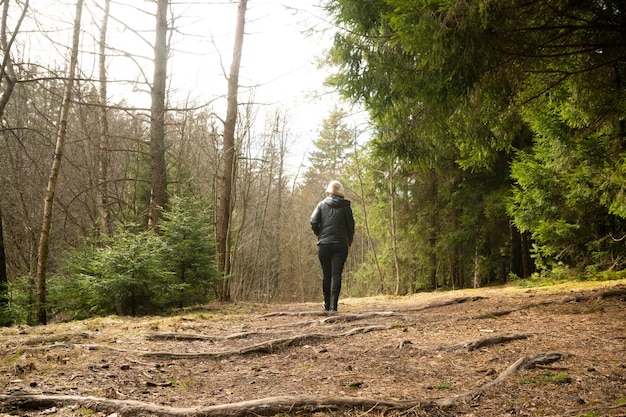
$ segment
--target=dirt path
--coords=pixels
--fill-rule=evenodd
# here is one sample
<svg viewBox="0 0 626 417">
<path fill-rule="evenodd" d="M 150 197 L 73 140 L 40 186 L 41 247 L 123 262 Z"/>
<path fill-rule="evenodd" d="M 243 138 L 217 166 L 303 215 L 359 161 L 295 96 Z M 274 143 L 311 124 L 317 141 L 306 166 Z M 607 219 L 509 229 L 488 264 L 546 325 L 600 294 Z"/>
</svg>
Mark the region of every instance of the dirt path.
<svg viewBox="0 0 626 417">
<path fill-rule="evenodd" d="M 589 284 L 575 288 L 470 290 L 399 298 L 342 299 L 339 314 L 321 312 L 319 304 L 268 305 L 230 304 L 170 318 L 105 318 L 39 327 L 0 328 L 0 415 L 40 416 L 131 415 L 179 416 L 186 415 L 224 416 L 312 413 L 318 415 L 406 414 L 420 416 L 626 416 L 626 280 L 595 287 Z"/>
</svg>

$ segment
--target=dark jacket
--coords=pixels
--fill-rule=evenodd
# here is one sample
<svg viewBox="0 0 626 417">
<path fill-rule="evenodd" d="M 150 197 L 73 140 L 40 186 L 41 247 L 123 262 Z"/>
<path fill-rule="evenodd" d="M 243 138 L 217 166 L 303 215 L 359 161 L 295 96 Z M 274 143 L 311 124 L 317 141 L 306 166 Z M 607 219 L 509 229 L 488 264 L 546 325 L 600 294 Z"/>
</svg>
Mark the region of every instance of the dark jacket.
<svg viewBox="0 0 626 417">
<path fill-rule="evenodd" d="M 313 231 L 318 238 L 318 244 L 344 243 L 350 246 L 353 240 L 355 229 L 355 224 L 350 201 L 332 194 L 320 202 L 313 211 L 310 222 Z"/>
</svg>

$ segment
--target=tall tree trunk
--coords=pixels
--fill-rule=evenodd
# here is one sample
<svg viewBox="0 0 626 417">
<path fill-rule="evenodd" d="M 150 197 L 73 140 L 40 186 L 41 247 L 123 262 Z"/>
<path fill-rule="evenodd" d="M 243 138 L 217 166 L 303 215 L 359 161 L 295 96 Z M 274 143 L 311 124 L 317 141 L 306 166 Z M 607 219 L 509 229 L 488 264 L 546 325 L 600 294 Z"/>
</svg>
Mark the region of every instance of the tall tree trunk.
<svg viewBox="0 0 626 417">
<path fill-rule="evenodd" d="M 527 231 L 521 234 L 521 244 L 522 269 L 522 277 L 527 278 L 531 276 L 535 271 L 535 265 L 530 253 L 532 244 L 531 239 L 530 233 Z"/>
<path fill-rule="evenodd" d="M 354 142 L 354 153 L 355 169 L 359 185 L 362 211 L 363 213 L 363 222 L 365 229 L 367 238 L 367 242 L 372 254 L 376 268 L 381 288 L 384 286 L 385 277 L 378 258 L 378 252 L 371 234 L 367 206 L 365 198 L 365 193 L 363 181 L 363 175 L 360 166 L 356 139 Z M 364 255 L 362 259 L 365 259 Z"/>
<path fill-rule="evenodd" d="M 51 226 L 55 193 L 64 149 L 72 93 L 77 63 L 83 0 L 77 0 L 76 7 L 70 63 L 64 94 L 61 107 L 54 155 L 49 177 L 44 205 L 41 232 L 39 242 L 36 276 L 37 296 L 37 323 L 47 325 L 46 293 L 46 280 L 47 264 L 49 253 L 49 241 Z"/>
<path fill-rule="evenodd" d="M 12 35 L 11 40 L 7 39 L 7 24 L 10 1 L 6 0 L 3 3 L 2 16 L 0 26 L 0 46 L 4 54 L 0 70 L 0 118 L 4 114 L 4 110 L 14 90 L 17 80 L 10 53 L 13 44 L 27 10 L 29 1 L 27 0 L 24 4 L 22 11 Z M 8 275 L 6 261 L 6 256 L 2 226 L 3 219 L 0 207 L 0 310 L 8 305 Z M 9 324 L 8 321 L 0 324 Z"/>
<path fill-rule="evenodd" d="M 397 227 L 396 206 L 395 178 L 394 173 L 394 167 L 392 162 L 389 162 L 389 176 L 388 189 L 390 201 L 390 226 L 392 250 L 394 269 L 396 281 L 394 294 L 399 296 L 401 287 L 401 278 L 399 262 L 398 244 Z"/>
<path fill-rule="evenodd" d="M 220 196 L 220 205 L 216 235 L 217 239 L 218 267 L 224 279 L 222 297 L 225 301 L 230 299 L 230 288 L 228 276 L 230 272 L 229 247 L 229 233 L 232 208 L 231 200 L 235 165 L 235 130 L 237 122 L 239 74 L 241 62 L 247 4 L 247 0 L 239 0 L 233 55 L 228 81 L 227 104 L 227 113 L 224 128 L 223 142 L 224 164 Z"/>
<path fill-rule="evenodd" d="M 149 212 L 149 226 L 156 229 L 162 215 L 162 211 L 166 206 L 168 201 L 165 153 L 165 98 L 167 71 L 167 12 L 169 0 L 157 0 L 156 29 L 153 84 L 151 91 L 150 157 L 151 163 L 150 181 L 151 185 L 151 194 Z"/>
<path fill-rule="evenodd" d="M 509 272 L 513 274 L 518 277 L 523 278 L 523 257 L 522 240 L 521 235 L 516 227 L 511 222 L 509 226 L 509 239 L 510 243 L 509 248 Z M 507 277 L 505 275 L 504 279 L 505 281 Z"/>
<path fill-rule="evenodd" d="M 276 114 L 276 135 L 279 142 L 279 158 L 277 194 L 276 220 L 276 241 L 282 245 L 284 241 L 283 234 L 284 227 L 283 226 L 283 192 L 285 187 L 284 178 L 286 147 L 286 143 L 285 122 L 284 117 L 280 124 L 279 129 L 280 114 Z M 276 251 L 275 257 L 274 267 L 272 268 L 273 274 L 271 293 L 272 300 L 279 294 L 281 285 L 281 276 L 288 276 L 283 274 L 282 263 L 283 247 L 278 247 Z"/>
<path fill-rule="evenodd" d="M 10 324 L 8 318 L 4 318 L 3 311 L 8 305 L 8 277 L 6 265 L 6 257 L 4 248 L 3 225 L 3 220 L 1 206 L 0 208 L 0 326 Z"/>
<path fill-rule="evenodd" d="M 438 222 L 437 181 L 437 172 L 432 168 L 429 173 L 429 186 L 428 195 L 430 203 L 429 224 L 428 232 L 429 236 L 429 250 L 430 286 L 432 289 L 436 289 L 438 284 L 437 279 L 437 255 L 436 250 Z"/>
<path fill-rule="evenodd" d="M 474 265 L 473 284 L 473 288 L 480 288 L 482 284 L 482 278 L 480 270 L 481 265 L 481 261 L 479 251 L 479 246 L 477 242 L 475 246 L 474 261 Z"/>
<path fill-rule="evenodd" d="M 100 231 L 103 236 L 112 236 L 112 222 L 109 204 L 108 187 L 109 142 L 109 136 L 107 114 L 107 84 L 106 55 L 105 51 L 107 30 L 109 16 L 110 0 L 105 0 L 104 7 L 104 13 L 100 32 L 99 57 L 99 71 L 100 75 L 99 94 L 100 105 L 99 112 L 100 138 L 99 142 L 98 167 L 98 206 L 100 222 Z"/>
</svg>

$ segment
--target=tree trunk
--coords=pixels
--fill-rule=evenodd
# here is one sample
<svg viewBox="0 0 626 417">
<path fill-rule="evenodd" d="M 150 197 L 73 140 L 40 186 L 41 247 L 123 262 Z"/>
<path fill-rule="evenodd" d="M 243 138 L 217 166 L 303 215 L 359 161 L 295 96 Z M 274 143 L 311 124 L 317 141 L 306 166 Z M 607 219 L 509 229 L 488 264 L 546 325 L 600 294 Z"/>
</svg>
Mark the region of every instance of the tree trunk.
<svg viewBox="0 0 626 417">
<path fill-rule="evenodd" d="M 481 266 L 481 260 L 479 251 L 479 247 L 478 242 L 475 246 L 474 261 L 473 287 L 474 288 L 480 288 L 482 285 L 482 278 L 480 270 Z"/>
<path fill-rule="evenodd" d="M 430 203 L 429 224 L 429 228 L 428 232 L 429 236 L 429 251 L 430 285 L 431 289 L 436 289 L 438 285 L 437 278 L 437 255 L 436 251 L 437 235 L 438 222 L 437 195 L 437 174 L 435 170 L 431 168 L 429 175 L 429 186 L 428 195 Z"/>
<path fill-rule="evenodd" d="M 6 85 L 1 89 L 0 98 L 0 116 L 4 115 L 4 110 L 12 94 L 14 87 L 17 82 L 17 78 L 13 67 L 13 63 L 11 58 L 10 51 L 25 15 L 28 8 L 29 1 L 27 0 L 24 5 L 21 16 L 19 18 L 10 40 L 6 39 L 8 30 L 7 25 L 9 1 L 3 1 L 2 18 L 0 32 L 0 45 L 4 54 L 0 71 L 0 84 L 6 81 Z"/>
<path fill-rule="evenodd" d="M 107 26 L 109 15 L 110 0 L 105 0 L 103 20 L 100 32 L 99 57 L 99 71 L 100 75 L 99 94 L 100 105 L 99 112 L 100 135 L 98 161 L 98 206 L 100 225 L 100 233 L 104 236 L 112 236 L 112 221 L 110 212 L 108 190 L 109 139 L 107 113 L 107 86 L 106 55 L 105 51 L 106 45 Z"/>
<path fill-rule="evenodd" d="M 3 221 L 2 212 L 0 206 L 0 326 L 2 326 L 9 323 L 8 318 L 5 319 L 3 316 L 3 311 L 8 305 L 8 277 L 6 265 L 6 259 L 4 247 L 3 227 Z"/>
<path fill-rule="evenodd" d="M 151 191 L 149 214 L 149 226 L 156 229 L 162 215 L 162 211 L 166 206 L 168 202 L 165 154 L 165 98 L 167 71 L 167 12 L 169 0 L 158 0 L 157 3 L 155 48 L 153 85 L 151 91 L 151 110 L 150 143 L 151 175 L 150 173 Z"/>
<path fill-rule="evenodd" d="M 9 1 L 3 1 L 2 17 L 0 31 L 0 46 L 4 54 L 0 71 L 0 117 L 4 115 L 4 110 L 13 92 L 17 79 L 14 69 L 10 53 L 11 47 L 18 32 L 25 15 L 28 8 L 28 0 L 26 0 L 19 19 L 14 30 L 10 40 L 6 39 L 8 30 L 7 26 Z M 6 261 L 6 256 L 2 226 L 3 219 L 0 207 L 0 310 L 8 305 L 8 277 Z M 9 323 L 0 323 L 0 325 Z"/>
<path fill-rule="evenodd" d="M 378 258 L 378 252 L 371 234 L 368 215 L 367 204 L 365 200 L 365 192 L 362 172 L 359 163 L 359 159 L 357 147 L 357 142 L 355 139 L 354 144 L 354 152 L 355 170 L 359 184 L 362 211 L 363 213 L 363 222 L 367 237 L 367 242 L 372 254 L 376 268 L 381 288 L 384 286 L 385 277 Z M 365 259 L 364 255 L 361 259 Z"/>
<path fill-rule="evenodd" d="M 46 274 L 49 251 L 49 242 L 55 194 L 65 143 L 71 98 L 77 63 L 83 0 L 77 0 L 70 63 L 63 99 L 60 112 L 59 123 L 53 160 L 49 176 L 43 212 L 41 231 L 38 248 L 38 254 L 36 275 L 37 297 L 37 323 L 47 325 L 46 294 Z"/>
<path fill-rule="evenodd" d="M 535 271 L 535 265 L 530 253 L 531 247 L 532 246 L 530 234 L 529 232 L 525 232 L 521 234 L 521 242 L 522 274 L 522 278 L 527 278 L 531 276 Z"/>
<path fill-rule="evenodd" d="M 277 193 L 276 222 L 276 241 L 282 244 L 284 240 L 283 232 L 284 228 L 282 221 L 283 217 L 283 193 L 285 186 L 284 181 L 285 161 L 287 141 L 287 135 L 285 131 L 286 127 L 286 122 L 284 116 L 279 128 L 280 115 L 276 114 L 276 138 L 279 142 L 279 159 L 278 176 Z M 278 295 L 281 284 L 281 277 L 288 275 L 283 275 L 282 262 L 282 247 L 276 251 L 272 277 L 271 301 Z"/>
<path fill-rule="evenodd" d="M 239 0 L 233 55 L 228 81 L 227 104 L 227 113 L 224 128 L 223 142 L 224 164 L 220 197 L 220 203 L 217 230 L 218 267 L 224 279 L 222 297 L 224 301 L 230 299 L 230 292 L 228 276 L 230 272 L 229 247 L 229 232 L 232 207 L 231 201 L 235 163 L 235 130 L 237 122 L 238 104 L 237 98 L 244 33 L 247 0 Z"/>
<path fill-rule="evenodd" d="M 389 178 L 388 187 L 390 206 L 390 227 L 393 261 L 396 280 L 394 295 L 400 295 L 401 282 L 401 278 L 399 262 L 397 229 L 395 187 L 394 167 L 392 161 L 389 164 Z"/>
</svg>

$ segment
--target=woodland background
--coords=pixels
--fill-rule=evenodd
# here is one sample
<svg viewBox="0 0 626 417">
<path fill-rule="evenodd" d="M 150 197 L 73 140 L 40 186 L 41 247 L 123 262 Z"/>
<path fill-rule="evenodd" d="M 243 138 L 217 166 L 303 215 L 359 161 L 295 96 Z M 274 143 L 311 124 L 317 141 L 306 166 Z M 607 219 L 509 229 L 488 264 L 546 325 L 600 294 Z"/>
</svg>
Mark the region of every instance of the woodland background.
<svg viewBox="0 0 626 417">
<path fill-rule="evenodd" d="M 105 314 L 145 314 L 184 308 L 213 299 L 270 302 L 310 301 L 319 298 L 319 270 L 309 217 L 330 178 L 344 182 L 359 227 L 345 272 L 343 295 L 408 294 L 438 288 L 478 287 L 536 276 L 590 278 L 623 271 L 626 249 L 625 138 L 626 3 L 622 0 L 545 1 L 329 0 L 320 4 L 335 29 L 333 45 L 323 59 L 335 73 L 327 80 L 346 100 L 329 109 L 307 163 L 295 174 L 284 167 L 292 145 L 288 115 L 277 110 L 259 121 L 259 103 L 238 96 L 240 55 L 245 52 L 246 0 L 231 3 L 239 11 L 233 24 L 232 61 L 225 73 L 224 106 L 196 102 L 173 103 L 168 62 L 177 52 L 172 42 L 185 28 L 177 25 L 182 3 L 159 0 L 123 6 L 151 17 L 152 27 L 137 29 L 121 15 L 110 14 L 110 1 L 50 2 L 69 11 L 68 20 L 51 20 L 46 10 L 24 0 L 4 0 L 0 41 L 3 59 L 1 71 L 0 213 L 1 217 L 0 302 L 2 323 L 35 323 Z M 122 22 L 144 42 L 142 53 L 108 43 L 107 22 Z M 147 106 L 109 99 L 109 90 L 120 83 L 145 94 Z M 108 61 L 121 58 L 135 63 L 141 76 L 126 79 L 108 74 Z M 367 127 L 350 122 L 351 103 L 363 106 L 370 118 Z"/>
</svg>

